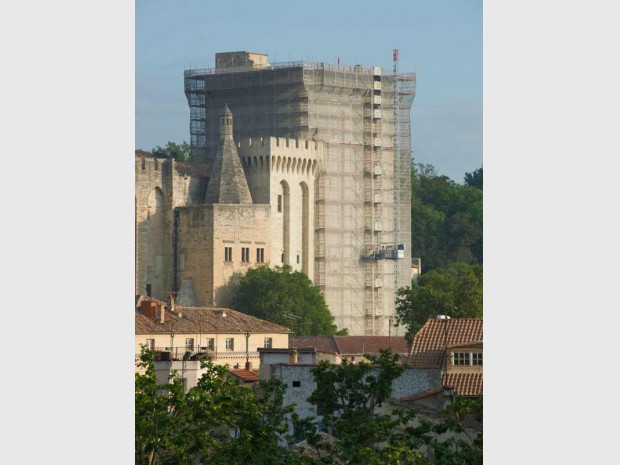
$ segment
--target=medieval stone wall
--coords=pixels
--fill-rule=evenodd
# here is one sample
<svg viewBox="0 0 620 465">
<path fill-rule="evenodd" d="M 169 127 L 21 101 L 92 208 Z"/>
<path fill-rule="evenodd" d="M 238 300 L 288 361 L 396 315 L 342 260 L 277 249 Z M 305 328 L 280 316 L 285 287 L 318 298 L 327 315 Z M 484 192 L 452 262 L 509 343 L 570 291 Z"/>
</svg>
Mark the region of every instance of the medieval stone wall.
<svg viewBox="0 0 620 465">
<path fill-rule="evenodd" d="M 315 275 L 315 189 L 318 164 L 322 158 L 324 150 L 323 144 L 313 141 L 285 138 L 271 137 L 262 139 L 246 139 L 238 142 L 238 149 L 255 203 L 269 203 L 271 207 L 271 227 L 272 265 L 289 265 L 295 270 L 304 272 L 312 281 Z"/>
<path fill-rule="evenodd" d="M 214 204 L 179 208 L 178 241 L 179 267 L 178 266 L 179 279 L 192 284 L 196 302 L 192 305 L 207 306 L 218 306 L 226 304 L 223 297 L 226 293 L 226 287 L 234 273 L 245 274 L 249 268 L 257 266 L 270 261 L 269 223 L 270 209 L 268 205 Z M 243 260 L 243 248 L 248 249 L 247 261 Z M 262 262 L 259 261 L 258 249 L 262 249 Z M 231 256 L 226 256 L 226 247 L 231 249 Z M 180 294 L 179 299 L 185 298 Z"/>
</svg>

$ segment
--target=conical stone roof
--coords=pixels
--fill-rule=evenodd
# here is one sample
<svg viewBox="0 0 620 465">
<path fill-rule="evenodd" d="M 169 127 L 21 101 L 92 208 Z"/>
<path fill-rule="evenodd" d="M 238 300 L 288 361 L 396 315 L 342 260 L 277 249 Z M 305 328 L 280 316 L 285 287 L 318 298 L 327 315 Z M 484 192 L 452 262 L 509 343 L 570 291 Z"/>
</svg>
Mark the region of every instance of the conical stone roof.
<svg viewBox="0 0 620 465">
<path fill-rule="evenodd" d="M 210 204 L 253 204 L 252 198 L 236 147 L 232 138 L 232 128 L 230 126 L 229 136 L 223 136 L 215 158 L 215 163 L 212 176 L 209 182 L 205 198 L 205 203 Z M 232 127 L 232 116 L 228 107 L 226 107 L 225 116 L 221 118 L 221 128 L 225 120 L 229 120 Z"/>
</svg>

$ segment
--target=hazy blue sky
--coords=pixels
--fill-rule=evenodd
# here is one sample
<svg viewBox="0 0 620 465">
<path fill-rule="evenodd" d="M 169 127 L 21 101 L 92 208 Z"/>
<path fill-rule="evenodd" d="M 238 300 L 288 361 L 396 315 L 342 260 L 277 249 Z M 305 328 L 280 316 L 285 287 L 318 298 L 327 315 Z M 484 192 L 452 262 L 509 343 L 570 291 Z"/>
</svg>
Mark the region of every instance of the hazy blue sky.
<svg viewBox="0 0 620 465">
<path fill-rule="evenodd" d="M 432 163 L 440 172 L 461 183 L 464 173 L 482 166 L 482 0 L 402 1 L 275 1 L 136 0 L 136 147 L 148 150 L 169 141 L 189 141 L 189 111 L 183 89 L 183 69 L 191 67 L 213 67 L 215 52 L 243 50 L 269 54 L 270 61 L 309 60 L 335 63 L 340 56 L 341 64 L 392 67 L 392 48 L 400 48 L 400 71 L 415 71 L 417 75 L 417 92 L 412 111 L 412 134 L 413 156 L 417 163 Z"/>
</svg>

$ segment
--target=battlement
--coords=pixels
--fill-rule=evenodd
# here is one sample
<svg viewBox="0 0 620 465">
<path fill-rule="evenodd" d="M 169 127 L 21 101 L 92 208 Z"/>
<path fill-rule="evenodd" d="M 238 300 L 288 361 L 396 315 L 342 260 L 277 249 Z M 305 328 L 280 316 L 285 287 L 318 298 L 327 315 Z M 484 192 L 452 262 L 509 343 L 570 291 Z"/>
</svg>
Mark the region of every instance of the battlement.
<svg viewBox="0 0 620 465">
<path fill-rule="evenodd" d="M 266 138 L 260 137 L 258 138 L 248 138 L 236 142 L 238 148 L 242 148 L 246 149 L 256 147 L 263 147 L 267 146 L 273 148 L 278 147 L 319 151 L 321 143 L 317 141 L 296 138 L 274 137 L 268 137 Z"/>
<path fill-rule="evenodd" d="M 171 160 L 166 158 L 158 158 L 146 152 L 136 151 L 135 160 L 135 171 L 137 176 L 160 176 L 166 164 L 169 164 Z"/>
<path fill-rule="evenodd" d="M 274 172 L 304 175 L 315 175 L 319 160 L 323 158 L 324 144 L 316 141 L 301 139 L 277 137 L 251 138 L 242 140 L 237 143 L 240 158 L 247 173 Z"/>
</svg>

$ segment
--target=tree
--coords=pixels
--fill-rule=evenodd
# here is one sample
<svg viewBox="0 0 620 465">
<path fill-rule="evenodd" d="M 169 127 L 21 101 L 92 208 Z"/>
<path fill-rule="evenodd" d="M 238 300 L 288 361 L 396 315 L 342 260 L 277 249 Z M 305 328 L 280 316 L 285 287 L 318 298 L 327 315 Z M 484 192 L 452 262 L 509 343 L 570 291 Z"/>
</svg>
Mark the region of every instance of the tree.
<svg viewBox="0 0 620 465">
<path fill-rule="evenodd" d="M 180 145 L 174 142 L 168 141 L 165 147 L 157 146 L 150 151 L 154 156 L 168 158 L 173 158 L 177 161 L 188 161 L 190 157 L 190 145 L 184 140 Z"/>
<path fill-rule="evenodd" d="M 476 188 L 483 189 L 483 169 L 482 167 L 471 173 L 465 173 L 464 181 L 467 186 Z"/>
<path fill-rule="evenodd" d="M 135 399 L 135 464 L 156 465 L 173 464 L 188 465 L 217 463 L 238 464 L 298 464 L 296 456 L 284 446 L 284 435 L 288 428 L 285 418 L 293 411 L 294 406 L 282 407 L 285 386 L 278 381 L 262 382 L 258 391 L 237 385 L 227 373 L 226 368 L 206 362 L 202 365 L 206 372 L 195 387 L 184 393 L 182 380 L 175 374 L 169 384 L 159 385 L 156 380 L 152 353 L 143 349 L 139 366 L 145 372 L 136 374 Z"/>
<path fill-rule="evenodd" d="M 459 263 L 446 268 L 433 270 L 420 276 L 417 281 L 411 281 L 413 286 L 399 289 L 397 293 L 396 310 L 398 324 L 407 327 L 407 338 L 411 340 L 428 319 L 438 314 L 446 314 L 455 318 L 482 318 L 483 306 L 483 274 L 482 265 L 471 265 Z"/>
<path fill-rule="evenodd" d="M 329 456 L 323 458 L 321 463 L 376 464 L 398 464 L 419 463 L 412 460 L 421 459 L 421 454 L 404 440 L 403 434 L 397 428 L 406 424 L 415 416 L 413 412 L 409 414 L 396 410 L 389 414 L 379 414 L 374 410 L 383 404 L 390 396 L 392 384 L 402 373 L 404 368 L 398 361 L 398 356 L 388 351 L 383 351 L 379 357 L 368 356 L 370 363 L 362 362 L 355 364 L 345 361 L 340 365 L 332 365 L 324 360 L 312 371 L 317 387 L 308 400 L 322 409 L 324 427 L 338 439 L 330 445 L 317 440 L 316 432 L 311 429 L 306 434 L 308 442 L 319 450 L 323 449 L 329 452 Z M 381 449 L 376 446 L 383 443 Z"/>
<path fill-rule="evenodd" d="M 412 164 L 412 193 L 411 212 L 413 247 L 413 255 L 421 258 L 424 272 L 437 268 L 444 268 L 455 262 L 473 263 L 482 263 L 482 189 L 457 184 L 445 176 L 440 176 L 432 165 Z"/>
<path fill-rule="evenodd" d="M 370 363 L 351 364 L 345 361 L 340 365 L 332 365 L 323 360 L 312 372 L 317 388 L 308 400 L 322 409 L 324 427 L 328 429 L 336 439 L 331 442 L 323 441 L 309 422 L 296 419 L 295 424 L 307 441 L 320 455 L 318 460 L 307 462 L 317 464 L 336 464 L 341 463 L 365 465 L 391 464 L 396 465 L 482 465 L 482 434 L 473 435 L 464 423 L 473 417 L 482 425 L 482 402 L 458 398 L 442 412 L 438 421 L 419 417 L 419 413 L 413 409 L 393 409 L 388 413 L 380 413 L 375 409 L 386 402 L 390 396 L 393 382 L 403 374 L 404 366 L 399 363 L 397 356 L 389 351 L 383 351 L 379 357 L 368 356 Z"/>
<path fill-rule="evenodd" d="M 289 327 L 298 335 L 306 336 L 315 335 L 334 335 L 337 331 L 333 318 L 323 296 L 304 273 L 293 271 L 291 267 L 285 266 L 272 268 L 265 266 L 250 269 L 239 281 L 238 289 L 233 303 L 235 309 L 259 318 Z"/>
<path fill-rule="evenodd" d="M 438 465 L 483 465 L 483 436 L 482 432 L 483 420 L 483 398 L 471 399 L 455 396 L 454 402 L 448 405 L 442 413 L 440 422 L 432 426 L 431 430 L 436 436 L 429 441 L 434 457 L 433 464 Z M 480 432 L 473 435 L 466 426 L 467 422 L 475 422 Z M 452 433 L 446 438 L 439 440 L 437 436 L 445 434 Z"/>
</svg>

